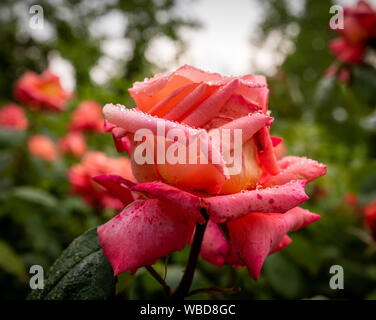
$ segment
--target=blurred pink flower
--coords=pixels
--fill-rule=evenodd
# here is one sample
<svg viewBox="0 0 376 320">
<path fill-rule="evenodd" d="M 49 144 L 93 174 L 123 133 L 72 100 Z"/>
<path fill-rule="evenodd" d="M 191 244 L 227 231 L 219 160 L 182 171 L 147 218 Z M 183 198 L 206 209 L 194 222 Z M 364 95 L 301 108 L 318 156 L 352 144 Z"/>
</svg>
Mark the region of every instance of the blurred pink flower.
<svg viewBox="0 0 376 320">
<path fill-rule="evenodd" d="M 364 211 L 365 223 L 368 228 L 369 229 L 374 240 L 376 241 L 376 199 L 375 199 L 369 203 L 364 207 Z"/>
<path fill-rule="evenodd" d="M 70 129 L 76 131 L 93 131 L 104 132 L 104 121 L 102 115 L 102 110 L 101 106 L 95 101 L 84 101 L 72 112 L 72 119 L 70 125 Z"/>
<path fill-rule="evenodd" d="M 103 174 L 93 178 L 111 193 L 121 198 L 121 192 L 136 192 L 143 197 L 128 206 L 117 216 L 98 228 L 98 234 L 104 253 L 112 265 L 115 274 L 130 270 L 134 272 L 140 267 L 152 264 L 158 259 L 177 250 L 182 250 L 187 243 L 191 243 L 196 224 L 203 223 L 206 218 L 200 211 L 205 210 L 210 218 L 201 249 L 201 256 L 219 267 L 228 264 L 238 267 L 246 265 L 251 276 L 257 279 L 266 256 L 282 249 L 292 240 L 286 235 L 319 219 L 318 215 L 297 207 L 309 198 L 304 191 L 305 184 L 326 173 L 326 166 L 304 157 L 283 157 L 278 161 L 274 149 L 282 139 L 270 137 L 269 132 L 272 119 L 267 111 L 268 89 L 265 78 L 261 76 L 247 75 L 240 77 L 223 77 L 216 73 L 208 73 L 190 66 L 183 66 L 174 72 L 159 74 L 142 82 L 136 82 L 130 92 L 137 105 L 136 109 L 131 110 L 119 105 L 105 105 L 106 131 L 111 131 L 118 149 L 130 151 L 133 173 L 139 183 L 135 183 L 116 175 Z M 242 129 L 242 171 L 230 176 L 225 162 L 202 164 L 138 164 L 134 159 L 134 152 L 137 142 L 133 141 L 133 134 L 139 129 L 148 129 L 154 136 L 158 134 L 157 127 L 162 122 L 166 130 L 178 129 L 187 134 L 199 128 L 202 135 L 215 128 Z M 208 138 L 209 157 L 219 153 L 220 144 Z M 113 174 L 117 166 L 109 166 L 108 172 Z"/>
<path fill-rule="evenodd" d="M 111 194 L 103 187 L 91 179 L 95 176 L 112 173 L 122 176 L 130 180 L 134 179 L 132 174 L 130 161 L 126 158 L 110 158 L 105 153 L 97 151 L 90 151 L 82 159 L 81 163 L 74 165 L 69 169 L 68 174 L 70 184 L 71 184 L 73 193 L 80 195 L 84 198 L 86 202 L 95 208 L 100 209 L 109 207 L 120 210 L 127 204 L 133 201 L 133 197 L 130 191 L 122 192 L 120 196 Z"/>
<path fill-rule="evenodd" d="M 59 146 L 60 150 L 64 153 L 70 154 L 74 156 L 79 157 L 83 155 L 86 151 L 87 150 L 87 146 L 86 141 L 84 135 L 80 132 L 69 132 L 68 134 L 59 140 Z"/>
<path fill-rule="evenodd" d="M 28 105 L 32 109 L 37 110 L 60 111 L 65 109 L 67 100 L 71 98 L 71 94 L 64 90 L 61 85 L 59 77 L 48 70 L 46 70 L 40 75 L 30 71 L 25 72 L 15 84 L 14 89 L 14 95 L 16 99 Z"/>
<path fill-rule="evenodd" d="M 17 130 L 24 130 L 28 128 L 28 120 L 26 117 L 24 110 L 19 106 L 15 104 L 11 103 L 4 105 L 0 110 L 0 126 L 6 129 Z"/>
<path fill-rule="evenodd" d="M 36 157 L 43 159 L 43 160 L 51 162 L 56 160 L 58 156 L 58 154 L 57 149 L 54 143 L 49 137 L 42 135 L 36 135 L 29 138 L 28 143 L 29 152 Z"/>
<path fill-rule="evenodd" d="M 344 9 L 344 29 L 336 29 L 336 32 L 339 33 L 340 37 L 331 41 L 329 45 L 332 52 L 340 61 L 355 64 L 363 61 L 366 48 L 371 41 L 376 39 L 376 12 L 367 1 L 359 0 L 355 7 L 348 7 Z"/>
</svg>

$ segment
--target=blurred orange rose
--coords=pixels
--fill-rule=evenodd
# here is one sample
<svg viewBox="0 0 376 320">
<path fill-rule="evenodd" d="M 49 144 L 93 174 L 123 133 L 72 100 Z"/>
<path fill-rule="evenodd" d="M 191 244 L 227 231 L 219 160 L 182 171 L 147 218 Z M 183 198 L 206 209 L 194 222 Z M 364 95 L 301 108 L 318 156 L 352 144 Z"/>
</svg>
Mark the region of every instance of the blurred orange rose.
<svg viewBox="0 0 376 320">
<path fill-rule="evenodd" d="M 40 158 L 46 161 L 51 161 L 49 162 L 56 160 L 58 156 L 58 153 L 56 147 L 54 143 L 51 139 L 46 136 L 42 135 L 36 135 L 29 138 L 28 144 L 29 152 L 36 157 Z"/>
<path fill-rule="evenodd" d="M 21 78 L 16 83 L 14 89 L 14 95 L 16 99 L 28 105 L 33 109 L 39 110 L 62 111 L 66 106 L 67 100 L 71 97 L 71 93 L 65 91 L 61 85 L 59 77 L 48 70 L 46 70 L 40 75 L 30 71 L 23 74 Z"/>
<path fill-rule="evenodd" d="M 89 151 L 84 157 L 81 163 L 75 165 L 70 168 L 68 173 L 69 181 L 72 186 L 72 192 L 82 196 L 86 202 L 95 208 L 112 208 L 120 210 L 127 204 L 134 200 L 130 191 L 126 191 L 122 194 L 121 201 L 116 197 L 112 195 L 104 188 L 92 180 L 92 177 L 103 174 L 115 174 L 123 176 L 130 180 L 134 180 L 129 159 L 123 157 L 121 158 L 114 158 L 108 157 L 105 153 L 97 151 Z"/>
<path fill-rule="evenodd" d="M 70 125 L 70 130 L 81 131 L 95 131 L 102 132 L 104 131 L 103 124 L 104 121 L 102 115 L 102 107 L 95 101 L 83 101 L 78 107 L 77 109 L 73 111 L 72 115 L 72 119 Z"/>
<path fill-rule="evenodd" d="M 82 156 L 86 151 L 87 150 L 87 146 L 84 135 L 82 133 L 78 132 L 69 132 L 68 134 L 59 140 L 59 147 L 62 152 L 68 154 L 78 157 Z"/>
</svg>

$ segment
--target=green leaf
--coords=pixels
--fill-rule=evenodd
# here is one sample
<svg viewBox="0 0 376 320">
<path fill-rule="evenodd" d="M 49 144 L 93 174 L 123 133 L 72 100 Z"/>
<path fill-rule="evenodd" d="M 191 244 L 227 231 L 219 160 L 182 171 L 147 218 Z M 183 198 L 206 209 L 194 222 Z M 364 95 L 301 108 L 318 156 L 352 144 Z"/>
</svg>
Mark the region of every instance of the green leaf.
<svg viewBox="0 0 376 320">
<path fill-rule="evenodd" d="M 88 231 L 74 240 L 55 262 L 49 271 L 45 282 L 45 286 L 43 290 L 35 290 L 29 295 L 29 299 L 76 300 L 92 300 L 107 299 L 113 297 L 115 293 L 116 281 L 116 277 L 114 277 L 112 268 L 108 261 L 103 254 L 97 234 L 97 228 L 93 228 Z"/>
<path fill-rule="evenodd" d="M 18 277 L 22 282 L 26 282 L 27 280 L 27 275 L 25 271 L 25 267 L 24 264 L 20 258 L 14 250 L 5 242 L 1 240 L 0 241 L 0 268 L 11 274 L 12 274 Z"/>
<path fill-rule="evenodd" d="M 24 187 L 19 187 L 15 188 L 11 191 L 11 195 L 12 195 L 23 200 L 24 200 L 35 203 L 45 206 L 49 207 L 53 207 L 57 205 L 57 201 L 55 197 L 44 191 L 33 187 L 23 186 Z"/>
<path fill-rule="evenodd" d="M 302 288 L 302 276 L 298 268 L 293 264 L 285 257 L 281 253 L 277 253 L 267 258 L 265 265 L 265 275 L 268 281 L 273 288 L 280 294 L 289 299 L 298 298 Z"/>
</svg>

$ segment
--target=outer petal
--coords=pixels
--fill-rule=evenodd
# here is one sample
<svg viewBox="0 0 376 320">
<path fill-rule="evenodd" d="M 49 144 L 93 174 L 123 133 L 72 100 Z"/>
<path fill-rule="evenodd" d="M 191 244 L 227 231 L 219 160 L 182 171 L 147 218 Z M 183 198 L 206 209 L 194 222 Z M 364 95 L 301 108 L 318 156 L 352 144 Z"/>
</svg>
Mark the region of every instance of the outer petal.
<svg viewBox="0 0 376 320">
<path fill-rule="evenodd" d="M 211 219 L 217 223 L 234 220 L 254 212 L 273 213 L 279 212 L 283 213 L 297 206 L 307 200 L 308 198 L 304 191 L 305 181 L 301 180 L 295 180 L 280 186 L 257 190 L 247 191 L 230 195 L 217 196 L 203 199 L 208 207 L 208 211 Z"/>
<path fill-rule="evenodd" d="M 152 200 L 140 201 L 135 202 L 124 209 L 123 212 L 103 225 L 98 227 L 98 235 L 104 254 L 110 262 L 116 275 L 128 270 L 134 272 L 140 267 L 152 264 L 159 258 L 178 250 L 182 250 L 191 237 L 194 229 L 195 222 L 187 220 L 182 213 L 177 212 L 166 203 L 153 198 Z"/>
<path fill-rule="evenodd" d="M 121 201 L 125 205 L 127 205 L 133 201 L 134 199 L 130 190 L 131 186 L 135 185 L 134 183 L 119 176 L 115 175 L 104 174 L 93 177 L 94 181 L 106 188 L 109 193 Z"/>
<path fill-rule="evenodd" d="M 223 236 L 220 230 L 216 224 L 209 219 L 203 240 L 200 253 L 201 257 L 214 265 L 221 267 L 224 265 L 226 256 L 227 256 L 229 249 L 229 245 Z"/>
<path fill-rule="evenodd" d="M 237 253 L 246 264 L 249 272 L 252 278 L 258 279 L 262 265 L 267 255 L 278 250 L 289 241 L 284 237 L 287 233 L 303 227 L 319 219 L 319 216 L 301 208 L 295 208 L 283 214 L 268 214 L 256 213 L 228 223 L 229 232 L 231 241 L 231 245 Z"/>
<path fill-rule="evenodd" d="M 186 192 L 162 182 L 148 182 L 146 183 L 138 184 L 131 187 L 132 191 L 140 192 L 147 196 L 151 198 L 155 198 L 164 200 L 169 202 L 171 206 L 175 206 L 189 215 L 191 215 L 196 219 L 201 218 L 200 212 L 200 198 L 190 193 Z"/>
<path fill-rule="evenodd" d="M 200 253 L 202 258 L 206 260 L 210 263 L 219 267 L 223 267 L 224 263 L 230 265 L 234 267 L 240 267 L 244 266 L 244 263 L 238 255 L 239 254 L 225 239 L 217 224 L 216 224 L 209 220 L 207 228 L 204 237 Z M 270 251 L 268 255 L 270 255 L 283 249 L 292 242 L 291 238 L 285 234 L 280 242 L 274 249 Z"/>
<path fill-rule="evenodd" d="M 280 243 L 271 251 L 270 251 L 269 255 L 270 255 L 277 252 L 282 250 L 293 241 L 291 239 L 289 236 L 285 235 L 282 239 Z"/>
<path fill-rule="evenodd" d="M 272 176 L 267 174 L 263 176 L 260 182 L 263 186 L 267 187 L 284 184 L 292 180 L 302 179 L 307 181 L 307 184 L 320 176 L 326 175 L 327 170 L 326 166 L 314 160 L 309 159 L 305 157 L 287 156 L 278 161 L 281 171 L 279 175 Z"/>
</svg>

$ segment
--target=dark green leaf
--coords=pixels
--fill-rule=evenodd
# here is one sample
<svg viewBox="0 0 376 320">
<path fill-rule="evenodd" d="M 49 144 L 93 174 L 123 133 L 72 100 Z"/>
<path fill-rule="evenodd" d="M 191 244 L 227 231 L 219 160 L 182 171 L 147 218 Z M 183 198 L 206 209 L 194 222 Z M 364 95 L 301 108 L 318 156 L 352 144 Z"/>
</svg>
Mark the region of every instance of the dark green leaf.
<svg viewBox="0 0 376 320">
<path fill-rule="evenodd" d="M 116 278 L 114 277 L 112 268 L 108 261 L 103 254 L 97 234 L 97 228 L 93 228 L 88 231 L 74 240 L 55 262 L 49 271 L 45 282 L 45 286 L 43 290 L 35 290 L 29 295 L 29 299 L 52 299 L 95 300 L 111 298 L 115 294 Z"/>
</svg>

